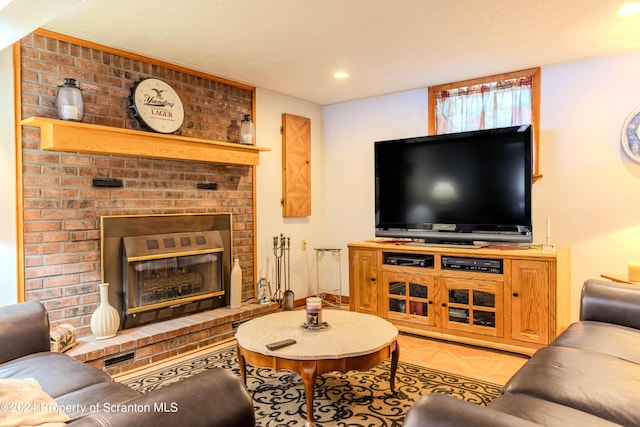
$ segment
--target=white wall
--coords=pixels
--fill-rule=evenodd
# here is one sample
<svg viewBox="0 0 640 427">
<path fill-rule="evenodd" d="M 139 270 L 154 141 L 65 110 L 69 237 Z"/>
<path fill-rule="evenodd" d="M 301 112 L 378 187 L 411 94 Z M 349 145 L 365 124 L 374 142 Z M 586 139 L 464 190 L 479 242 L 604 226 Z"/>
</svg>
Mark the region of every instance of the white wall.
<svg viewBox="0 0 640 427">
<path fill-rule="evenodd" d="M 323 226 L 327 245 L 341 248 L 342 280 L 343 295 L 348 295 L 348 243 L 361 241 L 374 237 L 374 162 L 373 141 L 427 135 L 427 89 L 422 89 L 323 107 L 326 166 L 325 177 L 326 183 L 325 190 L 326 214 Z"/>
<path fill-rule="evenodd" d="M 281 234 L 291 238 L 290 260 L 291 286 L 297 300 L 313 293 L 315 285 L 314 254 L 313 248 L 325 246 L 327 237 L 322 233 L 325 211 L 324 188 L 324 173 L 323 122 L 320 109 L 318 105 L 258 89 L 256 93 L 256 145 L 272 149 L 260 154 L 260 163 L 257 169 L 257 265 L 259 277 L 267 277 L 271 282 L 272 290 L 275 290 L 276 283 L 274 277 L 275 257 L 273 251 L 273 237 Z M 282 194 L 282 136 L 280 132 L 283 112 L 309 118 L 311 122 L 311 216 L 298 218 L 283 218 L 281 202 Z M 302 252 L 301 245 L 302 240 L 307 240 L 307 250 Z"/>
<path fill-rule="evenodd" d="M 577 320 L 580 289 L 584 280 L 605 273 L 626 273 L 628 260 L 640 258 L 640 166 L 624 158 L 619 145 L 621 127 L 628 114 L 640 105 L 640 88 L 637 84 L 637 77 L 640 73 L 640 52 L 600 58 L 542 68 L 541 119 L 541 173 L 545 176 L 533 185 L 533 216 L 534 240 L 541 243 L 545 234 L 545 217 L 551 216 L 553 240 L 558 244 L 572 248 L 572 318 Z M 325 233 L 331 244 L 346 247 L 347 243 L 371 238 L 374 232 L 373 155 L 373 141 L 426 134 L 427 93 L 424 89 L 324 107 L 326 172 L 326 199 Z M 343 280 L 348 280 L 348 274 L 343 271 Z"/>
<path fill-rule="evenodd" d="M 572 249 L 572 317 L 577 319 L 580 288 L 584 279 L 598 277 L 603 273 L 626 274 L 628 262 L 633 259 L 640 259 L 640 165 L 626 158 L 621 148 L 620 141 L 622 125 L 629 114 L 640 105 L 640 88 L 637 83 L 640 72 L 640 52 L 625 54 L 575 62 L 542 69 L 541 170 L 545 177 L 535 185 L 533 206 L 539 222 L 547 212 L 552 218 L 553 240 Z"/>
<path fill-rule="evenodd" d="M 346 243 L 360 241 L 374 236 L 374 162 L 373 141 L 427 135 L 427 90 L 423 89 L 324 107 L 323 114 L 325 124 L 326 178 L 326 206 L 327 212 L 324 229 L 330 244 L 343 247 L 346 256 Z"/>
<path fill-rule="evenodd" d="M 13 70 L 12 47 L 0 51 L 0 111 L 4 112 L 0 116 L 0 183 L 0 238 L 0 270 L 2 277 L 0 284 L 0 304 L 7 304 L 17 302 L 17 259 L 16 240 L 17 236 L 16 225 L 16 179 L 15 156 L 15 144 L 13 92 Z"/>
</svg>

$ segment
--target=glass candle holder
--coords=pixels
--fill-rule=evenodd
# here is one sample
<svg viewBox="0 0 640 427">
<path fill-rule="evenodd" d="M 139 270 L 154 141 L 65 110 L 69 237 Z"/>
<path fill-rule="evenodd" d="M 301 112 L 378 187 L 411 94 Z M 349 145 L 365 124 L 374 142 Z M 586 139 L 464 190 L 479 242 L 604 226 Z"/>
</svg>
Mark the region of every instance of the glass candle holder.
<svg viewBox="0 0 640 427">
<path fill-rule="evenodd" d="M 323 326 L 322 313 L 322 299 L 318 297 L 310 297 L 306 299 L 306 324 L 308 328 L 319 328 Z"/>
<path fill-rule="evenodd" d="M 255 136 L 254 129 L 254 125 L 251 119 L 251 116 L 247 114 L 244 117 L 241 123 L 240 130 L 240 143 L 248 145 L 253 145 Z"/>
<path fill-rule="evenodd" d="M 63 85 L 58 86 L 58 91 L 56 99 L 56 105 L 58 116 L 61 120 L 78 121 L 82 121 L 84 114 L 84 107 L 81 90 L 77 85 L 75 79 L 69 78 L 65 78 L 65 81 Z"/>
<path fill-rule="evenodd" d="M 271 296 L 269 281 L 265 278 L 260 278 L 257 283 L 257 297 L 260 304 L 266 304 L 270 303 L 270 294 Z"/>
</svg>

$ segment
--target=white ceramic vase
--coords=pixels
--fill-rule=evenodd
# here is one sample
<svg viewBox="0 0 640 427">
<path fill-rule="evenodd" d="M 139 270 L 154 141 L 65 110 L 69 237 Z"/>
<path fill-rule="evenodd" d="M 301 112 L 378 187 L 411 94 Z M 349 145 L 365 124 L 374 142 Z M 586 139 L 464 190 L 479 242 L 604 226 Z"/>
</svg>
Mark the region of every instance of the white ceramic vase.
<svg viewBox="0 0 640 427">
<path fill-rule="evenodd" d="M 92 333 L 98 341 L 99 340 L 109 338 L 115 336 L 120 326 L 120 319 L 118 311 L 109 302 L 109 295 L 108 291 L 109 287 L 109 283 L 99 284 L 100 294 L 100 303 L 96 311 L 92 314 L 90 324 Z"/>
<path fill-rule="evenodd" d="M 239 264 L 239 260 L 237 257 L 234 262 L 234 266 L 231 272 L 230 297 L 230 308 L 235 309 L 240 307 L 242 302 L 242 272 L 241 268 Z"/>
</svg>

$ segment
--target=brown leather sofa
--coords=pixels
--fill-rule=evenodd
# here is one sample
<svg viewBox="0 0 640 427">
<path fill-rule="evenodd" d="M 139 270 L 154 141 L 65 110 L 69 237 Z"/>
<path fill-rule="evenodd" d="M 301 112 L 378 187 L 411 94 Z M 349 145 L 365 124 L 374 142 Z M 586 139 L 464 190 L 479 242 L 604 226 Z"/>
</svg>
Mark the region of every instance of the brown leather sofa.
<svg viewBox="0 0 640 427">
<path fill-rule="evenodd" d="M 145 394 L 141 394 L 124 385 L 113 381 L 110 376 L 98 369 L 80 362 L 65 354 L 50 352 L 49 322 L 47 312 L 41 304 L 34 301 L 0 307 L 0 379 L 35 379 L 46 393 L 66 409 L 65 413 L 71 418 L 67 426 L 115 426 L 138 427 L 160 426 L 193 427 L 243 427 L 255 425 L 255 417 L 251 398 L 239 378 L 226 369 L 214 368 L 197 375 Z"/>
<path fill-rule="evenodd" d="M 408 412 L 403 425 L 407 427 L 448 426 L 588 426 L 640 426 L 640 286 L 597 280 L 587 280 L 582 288 L 580 320 L 573 324 L 548 346 L 537 351 L 507 383 L 502 394 L 485 408 L 446 395 L 430 394 L 421 397 Z"/>
</svg>

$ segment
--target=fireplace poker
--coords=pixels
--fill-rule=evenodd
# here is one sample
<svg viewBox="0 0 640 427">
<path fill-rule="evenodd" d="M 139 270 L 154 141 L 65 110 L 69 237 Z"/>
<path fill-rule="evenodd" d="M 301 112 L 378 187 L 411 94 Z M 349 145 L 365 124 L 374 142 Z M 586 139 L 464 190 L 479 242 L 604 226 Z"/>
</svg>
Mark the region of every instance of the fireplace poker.
<svg viewBox="0 0 640 427">
<path fill-rule="evenodd" d="M 293 310 L 294 293 L 290 288 L 290 238 L 280 234 L 280 237 L 274 236 L 273 241 L 273 248 L 276 261 L 275 273 L 276 275 L 276 290 L 272 299 L 278 303 L 279 307 L 284 307 L 285 310 Z M 283 297 L 282 290 L 283 281 L 284 283 L 285 291 Z"/>
<path fill-rule="evenodd" d="M 275 259 L 275 278 L 276 288 L 272 298 L 273 301 L 277 302 L 279 307 L 282 307 L 282 299 L 283 299 L 281 290 L 280 269 L 280 259 L 282 256 L 282 250 L 279 246 L 278 241 L 278 237 L 274 235 L 273 240 L 273 248 Z"/>
<path fill-rule="evenodd" d="M 286 244 L 283 257 L 285 272 L 285 278 L 284 309 L 290 311 L 294 309 L 294 301 L 295 297 L 294 293 L 290 288 L 290 239 L 288 236 L 286 239 Z M 285 245 L 284 239 L 281 245 Z"/>
</svg>

